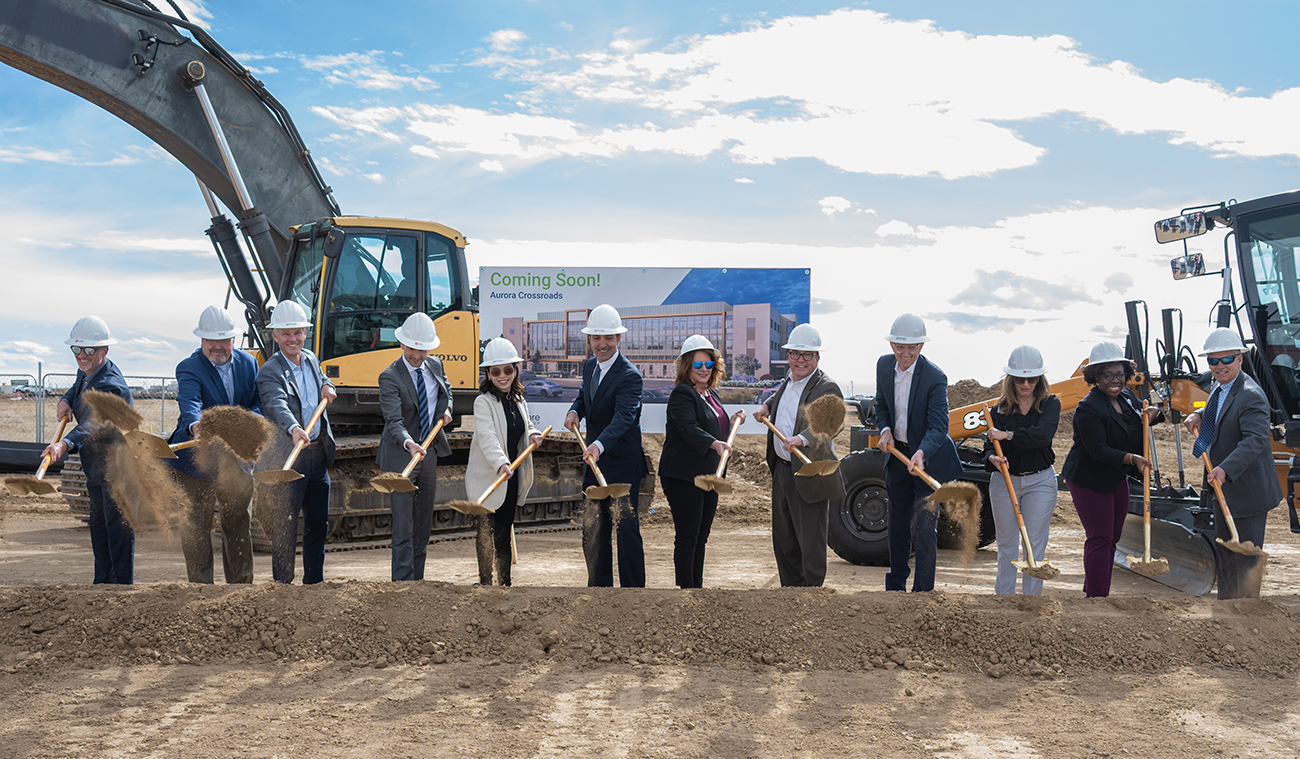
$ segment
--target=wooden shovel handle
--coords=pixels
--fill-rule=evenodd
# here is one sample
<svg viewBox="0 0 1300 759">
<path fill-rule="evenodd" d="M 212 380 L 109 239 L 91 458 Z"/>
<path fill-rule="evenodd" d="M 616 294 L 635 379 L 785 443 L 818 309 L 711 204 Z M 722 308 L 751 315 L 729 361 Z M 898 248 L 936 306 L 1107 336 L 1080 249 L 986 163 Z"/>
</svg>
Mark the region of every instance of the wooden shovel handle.
<svg viewBox="0 0 1300 759">
<path fill-rule="evenodd" d="M 168 446 L 171 451 L 176 451 L 195 447 L 200 444 L 200 440 L 196 439 L 191 439 L 191 440 L 176 444 L 173 444 Z"/>
<path fill-rule="evenodd" d="M 601 471 L 595 462 L 590 460 L 585 452 L 588 447 L 576 423 L 570 429 L 576 436 L 584 452 L 583 458 L 591 467 L 601 487 L 607 487 L 608 485 Z"/>
<path fill-rule="evenodd" d="M 1037 569 L 1038 565 L 1033 553 L 1027 530 L 1013 485 L 1007 462 L 1003 461 L 998 466 L 1003 476 L 1024 545 L 1026 562 L 1031 569 Z M 995 453 L 1000 458 L 1005 458 L 999 439 L 994 438 L 991 434 L 995 429 L 992 423 L 991 411 L 986 401 L 982 403 L 985 421 Z"/>
<path fill-rule="evenodd" d="M 36 479 L 42 479 L 47 469 L 51 462 L 51 457 L 48 455 L 44 455 L 36 474 Z M 65 417 L 61 421 L 51 445 L 60 441 L 69 422 L 69 419 Z"/>
<path fill-rule="evenodd" d="M 440 418 L 422 444 L 420 448 L 427 449 L 431 445 L 434 439 L 445 423 L 445 416 Z M 402 477 L 408 478 L 418 461 L 424 458 L 426 453 L 412 453 L 410 461 L 401 474 Z"/>
<path fill-rule="evenodd" d="M 1141 417 L 1143 433 L 1143 457 L 1147 462 L 1151 462 L 1151 454 L 1150 421 L 1146 412 L 1150 405 L 1149 400 L 1144 400 Z M 1151 484 L 1149 480 L 1150 470 L 1149 466 L 1143 468 L 1144 480 L 1144 525 L 1150 525 L 1150 494 Z"/>
<path fill-rule="evenodd" d="M 1216 494 L 1217 499 L 1224 517 L 1225 523 L 1228 527 L 1231 535 L 1232 542 L 1239 542 L 1238 534 L 1235 526 L 1235 522 L 1232 517 L 1227 507 L 1226 502 L 1220 483 L 1208 475 L 1212 474 L 1213 466 L 1209 456 L 1208 451 L 1203 451 L 1202 458 L 1207 474 L 1207 478 Z"/>
<path fill-rule="evenodd" d="M 321 417 L 328 402 L 327 398 L 321 398 L 316 408 L 307 425 L 304 429 L 308 437 Z M 294 447 L 282 469 L 286 471 L 290 469 L 301 451 L 308 443 L 304 441 L 299 441 Z"/>
<path fill-rule="evenodd" d="M 769 419 L 765 417 L 760 421 L 770 429 L 781 442 L 786 442 L 787 438 L 773 425 Z M 796 447 L 791 450 L 805 464 L 810 464 L 811 460 L 806 457 L 798 447 Z"/>
<path fill-rule="evenodd" d="M 510 469 L 513 470 L 520 466 L 524 460 L 542 441 L 552 428 L 551 426 L 547 426 L 541 433 L 541 437 L 535 442 L 531 442 L 518 456 L 515 460 L 510 463 Z M 507 479 L 507 474 L 502 473 L 474 503 L 481 507 L 483 503 L 491 494 L 498 487 Z"/>
<path fill-rule="evenodd" d="M 911 461 L 891 444 L 887 446 L 888 451 L 902 462 L 906 466 L 910 469 L 912 474 L 924 480 L 933 490 L 938 491 L 942 485 L 922 469 L 918 468 L 912 468 Z"/>
<path fill-rule="evenodd" d="M 736 422 L 736 418 L 741 412 L 738 411 L 731 419 L 730 429 L 726 443 L 729 449 L 725 451 L 720 458 L 720 462 L 715 472 L 715 476 L 722 477 L 731 453 L 731 448 L 739 426 Z"/>
</svg>

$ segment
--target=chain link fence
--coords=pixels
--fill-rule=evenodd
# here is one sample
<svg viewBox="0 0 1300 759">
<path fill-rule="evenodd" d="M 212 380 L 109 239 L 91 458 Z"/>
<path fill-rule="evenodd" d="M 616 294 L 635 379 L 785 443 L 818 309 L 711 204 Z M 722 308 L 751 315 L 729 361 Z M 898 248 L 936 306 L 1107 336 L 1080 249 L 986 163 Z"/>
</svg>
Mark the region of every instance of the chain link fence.
<svg viewBox="0 0 1300 759">
<path fill-rule="evenodd" d="M 49 442 L 57 429 L 57 406 L 62 396 L 75 382 L 76 374 L 46 374 L 38 380 L 35 376 L 23 374 L 0 374 L 0 439 L 25 442 Z M 126 375 L 125 380 L 132 393 L 135 408 L 146 418 L 142 431 L 165 437 L 174 429 L 178 416 L 176 398 L 177 386 L 174 377 L 160 376 Z"/>
<path fill-rule="evenodd" d="M 41 388 L 35 376 L 26 374 L 0 374 L 0 439 L 24 442 L 42 442 L 37 410 L 40 400 Z"/>
</svg>

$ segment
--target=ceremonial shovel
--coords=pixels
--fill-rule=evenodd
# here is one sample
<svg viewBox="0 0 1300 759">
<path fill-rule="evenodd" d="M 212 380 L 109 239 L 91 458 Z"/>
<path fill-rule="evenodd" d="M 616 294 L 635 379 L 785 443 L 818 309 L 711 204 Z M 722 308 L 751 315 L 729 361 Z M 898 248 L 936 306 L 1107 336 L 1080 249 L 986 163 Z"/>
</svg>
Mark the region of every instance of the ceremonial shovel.
<svg viewBox="0 0 1300 759">
<path fill-rule="evenodd" d="M 694 483 L 696 487 L 706 491 L 713 491 L 723 494 L 731 493 L 733 489 L 732 485 L 722 476 L 731 454 L 731 447 L 740 425 L 736 421 L 736 416 L 732 417 L 731 429 L 726 442 L 728 449 L 722 455 L 715 473 L 711 475 L 707 474 L 699 475 L 694 478 Z"/>
<path fill-rule="evenodd" d="M 1169 564 L 1166 558 L 1151 558 L 1151 517 L 1149 467 L 1144 470 L 1144 505 L 1143 517 L 1144 529 L 1144 553 L 1142 557 L 1131 555 L 1127 557 L 1130 570 L 1147 577 L 1159 577 L 1169 572 Z M 1148 415 L 1145 412 L 1149 406 L 1149 401 L 1144 401 L 1142 415 L 1144 458 L 1150 462 L 1151 441 Z"/>
<path fill-rule="evenodd" d="M 608 484 L 601 471 L 594 461 L 586 461 L 591 467 L 598 481 L 599 485 L 587 487 L 585 491 L 587 498 L 593 501 L 599 501 L 609 498 L 620 498 L 630 495 L 631 484 Z M 578 441 L 584 452 L 584 460 L 586 459 L 585 452 L 587 445 L 576 424 L 570 429 L 577 437 Z"/>
<path fill-rule="evenodd" d="M 1004 461 L 998 466 L 1004 478 L 1025 550 L 1025 561 L 1012 561 L 1013 565 L 1027 576 L 1042 580 L 1050 580 L 1058 577 L 1061 571 L 1045 560 L 1040 563 L 1036 561 L 1012 482 L 1007 463 Z M 983 403 L 985 418 L 989 431 L 993 431 L 991 414 L 987 403 Z M 1000 441 L 990 436 L 996 455 L 1003 458 Z"/>
<path fill-rule="evenodd" d="M 1216 494 L 1225 523 L 1229 530 L 1231 541 L 1224 541 L 1220 538 L 1216 538 L 1216 542 L 1222 545 L 1229 550 L 1240 554 L 1260 556 L 1268 556 L 1263 550 L 1249 541 L 1244 544 L 1240 542 L 1235 523 L 1228 509 L 1220 484 L 1217 480 L 1208 477 L 1213 468 L 1208 451 L 1202 452 L 1202 457 L 1207 473 L 1207 477 Z"/>
<path fill-rule="evenodd" d="M 972 483 L 957 481 L 941 484 L 921 468 L 912 468 L 911 461 L 891 444 L 887 446 L 888 451 L 911 469 L 911 473 L 926 482 L 934 491 L 928 500 L 952 504 L 977 502 L 980 497 L 979 488 Z"/>
<path fill-rule="evenodd" d="M 834 474 L 839 466 L 839 461 L 835 459 L 812 461 L 796 446 L 790 450 L 802 461 L 803 465 L 794 475 L 806 477 Z M 768 418 L 764 417 L 761 421 L 767 426 L 783 444 L 788 439 L 774 426 Z"/>
<path fill-rule="evenodd" d="M 473 501 L 457 500 L 446 502 L 446 506 L 462 513 L 478 515 L 493 513 L 481 505 L 507 478 L 507 474 L 501 473 L 480 497 Z M 529 444 L 510 465 L 511 470 L 517 469 L 553 428 L 548 425 L 542 432 L 538 441 Z"/>
<path fill-rule="evenodd" d="M 416 486 L 410 481 L 409 476 L 418 462 L 424 458 L 428 453 L 412 453 L 410 462 L 401 473 L 385 472 L 370 480 L 371 486 L 382 493 L 403 492 L 410 492 L 415 490 Z M 445 423 L 445 417 L 441 417 L 423 442 L 421 447 L 427 450 Z"/>
<path fill-rule="evenodd" d="M 285 483 L 300 479 L 304 476 L 292 470 L 292 466 L 302 449 L 307 445 L 307 441 L 299 441 L 294 447 L 282 469 L 262 471 L 253 476 L 264 484 L 274 484 Z M 322 398 L 304 431 L 309 435 L 318 422 L 328 402 L 327 398 Z"/>
<path fill-rule="evenodd" d="M 34 478 L 25 476 L 19 477 L 7 478 L 4 483 L 9 491 L 16 495 L 46 495 L 58 492 L 58 485 L 43 478 L 52 459 L 48 454 L 42 457 L 41 463 Z M 52 444 L 61 440 L 69 420 L 64 417 L 58 428 Z"/>
</svg>

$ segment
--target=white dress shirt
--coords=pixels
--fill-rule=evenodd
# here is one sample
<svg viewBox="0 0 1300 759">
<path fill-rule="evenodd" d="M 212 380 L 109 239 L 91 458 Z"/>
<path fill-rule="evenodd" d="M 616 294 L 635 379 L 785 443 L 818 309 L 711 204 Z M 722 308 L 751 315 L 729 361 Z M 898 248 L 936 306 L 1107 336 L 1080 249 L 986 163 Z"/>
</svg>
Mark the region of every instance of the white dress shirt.
<svg viewBox="0 0 1300 759">
<path fill-rule="evenodd" d="M 320 401 L 320 390 L 312 373 L 307 370 L 308 364 L 300 355 L 300 362 L 295 366 L 291 360 L 290 364 L 302 404 L 302 412 L 304 416 L 303 424 L 307 423 Z M 317 423 L 309 432 L 309 440 L 314 441 L 319 437 L 321 424 Z"/>
<path fill-rule="evenodd" d="M 608 372 L 618 357 L 620 352 L 616 350 L 610 358 L 603 362 L 598 362 L 595 374 L 593 389 L 593 393 Z M 598 440 L 592 442 L 603 455 L 604 452 L 604 445 Z"/>
<path fill-rule="evenodd" d="M 910 388 L 917 363 L 915 360 L 907 370 L 901 370 L 896 363 L 894 375 L 894 403 L 895 414 L 894 423 L 891 432 L 896 442 L 908 444 L 907 430 L 907 423 L 910 399 Z"/>
<path fill-rule="evenodd" d="M 800 381 L 791 380 L 783 392 L 774 417 L 774 424 L 779 431 L 788 438 L 793 437 L 795 433 L 795 426 L 799 404 L 805 388 L 812 376 L 811 373 Z M 791 460 L 791 453 L 786 451 L 783 445 L 778 445 L 774 447 L 778 456 L 787 461 Z"/>
</svg>

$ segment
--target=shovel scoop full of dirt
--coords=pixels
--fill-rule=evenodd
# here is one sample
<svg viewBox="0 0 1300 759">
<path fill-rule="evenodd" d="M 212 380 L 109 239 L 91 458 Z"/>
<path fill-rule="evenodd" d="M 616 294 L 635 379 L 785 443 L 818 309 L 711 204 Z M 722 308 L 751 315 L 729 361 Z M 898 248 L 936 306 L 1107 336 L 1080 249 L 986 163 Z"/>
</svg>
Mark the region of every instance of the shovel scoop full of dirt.
<svg viewBox="0 0 1300 759">
<path fill-rule="evenodd" d="M 111 425 L 121 431 L 126 432 L 137 430 L 144 422 L 144 417 L 124 399 L 116 395 L 94 390 L 88 390 L 83 393 L 82 398 L 89 407 L 94 418 L 101 422 Z"/>
<path fill-rule="evenodd" d="M 237 457 L 248 461 L 256 460 L 269 440 L 271 429 L 269 423 L 261 417 L 242 407 L 236 406 L 215 406 L 204 410 L 196 428 L 199 440 L 221 439 Z"/>
<path fill-rule="evenodd" d="M 805 413 L 810 429 L 817 435 L 824 438 L 832 438 L 839 433 L 843 426 L 846 416 L 846 407 L 843 399 L 838 396 L 826 394 L 805 406 Z"/>
</svg>

